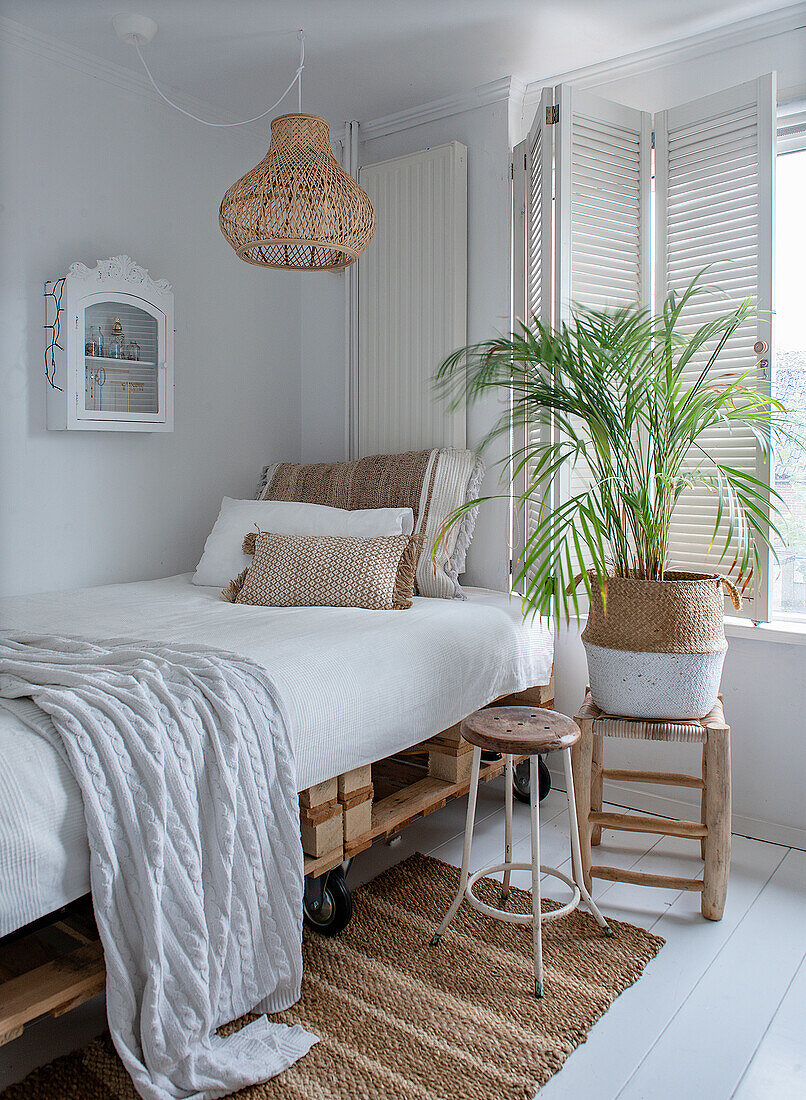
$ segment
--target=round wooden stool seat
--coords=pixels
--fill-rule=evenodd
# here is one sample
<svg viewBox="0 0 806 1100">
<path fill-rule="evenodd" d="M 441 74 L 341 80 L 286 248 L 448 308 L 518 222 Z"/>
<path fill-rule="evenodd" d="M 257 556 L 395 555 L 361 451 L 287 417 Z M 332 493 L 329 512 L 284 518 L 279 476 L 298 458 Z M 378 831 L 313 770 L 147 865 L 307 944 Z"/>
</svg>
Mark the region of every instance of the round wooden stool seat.
<svg viewBox="0 0 806 1100">
<path fill-rule="evenodd" d="M 533 755 L 571 748 L 580 739 L 580 729 L 572 719 L 560 713 L 538 707 L 520 706 L 482 708 L 462 721 L 460 731 L 465 740 L 474 745 L 500 754 Z"/>
</svg>

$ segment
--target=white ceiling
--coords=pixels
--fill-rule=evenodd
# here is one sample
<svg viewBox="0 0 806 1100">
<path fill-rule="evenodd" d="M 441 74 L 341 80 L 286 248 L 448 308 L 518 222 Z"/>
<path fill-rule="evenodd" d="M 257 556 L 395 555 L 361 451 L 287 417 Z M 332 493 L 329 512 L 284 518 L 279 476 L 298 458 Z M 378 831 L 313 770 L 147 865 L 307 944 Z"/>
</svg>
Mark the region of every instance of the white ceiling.
<svg viewBox="0 0 806 1100">
<path fill-rule="evenodd" d="M 157 19 L 161 28 L 145 54 L 158 82 L 206 101 L 240 118 L 258 113 L 280 94 L 295 70 L 298 45 L 293 33 L 301 25 L 307 34 L 303 108 L 338 122 L 348 117 L 367 120 L 462 91 L 509 74 L 530 81 L 723 26 L 760 13 L 787 7 L 778 0 L 437 0 L 134 0 L 0 0 L 1 14 L 113 63 L 139 70 L 135 51 L 118 41 L 111 28 L 111 17 L 122 10 L 137 11 Z"/>
</svg>

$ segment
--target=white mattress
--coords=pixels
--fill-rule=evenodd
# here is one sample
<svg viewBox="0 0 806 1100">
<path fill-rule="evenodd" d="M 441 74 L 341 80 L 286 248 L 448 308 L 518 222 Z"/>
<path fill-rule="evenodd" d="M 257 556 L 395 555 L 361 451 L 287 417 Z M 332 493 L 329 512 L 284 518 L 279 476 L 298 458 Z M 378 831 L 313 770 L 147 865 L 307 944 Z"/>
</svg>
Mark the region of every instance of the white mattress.
<svg viewBox="0 0 806 1100">
<path fill-rule="evenodd" d="M 469 587 L 466 601 L 417 598 L 411 610 L 386 612 L 346 608 L 266 608 L 222 602 L 218 590 L 192 585 L 188 574 L 160 580 L 107 586 L 0 600 L 0 628 L 74 635 L 92 639 L 122 637 L 148 641 L 199 643 L 239 653 L 265 667 L 274 684 L 295 746 L 299 789 L 398 751 L 447 728 L 478 707 L 507 692 L 549 682 L 553 657 L 553 635 L 544 627 L 522 623 L 519 602 L 503 594 Z M 68 768 L 50 744 L 0 706 L 0 936 L 5 934 L 89 891 L 89 857 L 80 792 Z"/>
</svg>

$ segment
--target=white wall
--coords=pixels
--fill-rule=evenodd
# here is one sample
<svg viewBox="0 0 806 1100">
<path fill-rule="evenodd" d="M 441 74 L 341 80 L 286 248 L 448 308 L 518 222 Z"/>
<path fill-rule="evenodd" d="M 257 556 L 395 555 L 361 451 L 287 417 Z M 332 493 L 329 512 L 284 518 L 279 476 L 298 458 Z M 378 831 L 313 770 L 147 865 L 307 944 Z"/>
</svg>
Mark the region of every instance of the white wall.
<svg viewBox="0 0 806 1100">
<path fill-rule="evenodd" d="M 468 342 L 475 342 L 509 328 L 510 288 L 510 193 L 507 102 L 501 101 L 360 143 L 360 164 L 370 164 L 455 140 L 468 146 Z M 311 277 L 302 287 L 303 454 L 310 461 L 344 457 L 345 414 L 344 369 L 344 290 L 343 277 Z M 508 587 L 508 504 L 504 501 L 488 505 L 481 513 L 469 557 L 465 583 L 500 588 Z M 468 409 L 468 447 L 478 447 L 496 414 L 496 405 L 491 402 Z M 497 471 L 489 470 L 482 493 L 497 493 Z M 500 453 L 491 449 L 488 459 L 491 464 Z"/>
<path fill-rule="evenodd" d="M 138 94 L 31 49 L 4 41 L 0 58 L 0 149 L 0 592 L 19 593 L 168 575 L 194 567 L 223 495 L 252 495 L 262 463 L 299 455 L 300 415 L 299 352 L 299 276 L 260 269 L 240 262 L 219 232 L 216 212 L 225 187 L 265 155 L 266 133 L 261 125 L 234 132 L 207 129 L 154 102 L 153 94 Z M 126 252 L 155 276 L 168 278 L 175 290 L 176 430 L 167 434 L 52 432 L 45 430 L 42 282 L 62 276 L 73 259 L 88 262 Z"/>
</svg>

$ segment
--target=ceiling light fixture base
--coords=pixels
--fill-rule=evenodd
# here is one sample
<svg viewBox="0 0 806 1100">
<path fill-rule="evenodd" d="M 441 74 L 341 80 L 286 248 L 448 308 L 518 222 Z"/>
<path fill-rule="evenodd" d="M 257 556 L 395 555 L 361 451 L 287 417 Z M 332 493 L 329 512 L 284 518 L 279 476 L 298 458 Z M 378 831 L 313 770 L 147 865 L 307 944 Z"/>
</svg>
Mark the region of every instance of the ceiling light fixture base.
<svg viewBox="0 0 806 1100">
<path fill-rule="evenodd" d="M 158 30 L 158 23 L 150 17 L 135 13 L 122 13 L 115 16 L 112 21 L 114 30 L 119 40 L 124 43 L 142 46 L 150 43 L 156 35 Z"/>
</svg>

